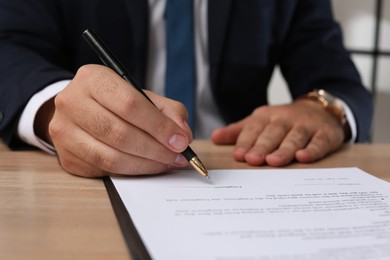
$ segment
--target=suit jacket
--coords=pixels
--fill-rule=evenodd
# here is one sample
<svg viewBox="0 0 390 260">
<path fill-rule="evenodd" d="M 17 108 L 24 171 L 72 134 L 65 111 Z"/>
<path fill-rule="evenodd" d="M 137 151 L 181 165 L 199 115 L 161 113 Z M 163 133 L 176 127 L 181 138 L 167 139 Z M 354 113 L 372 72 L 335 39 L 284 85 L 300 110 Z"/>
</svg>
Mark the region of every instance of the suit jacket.
<svg viewBox="0 0 390 260">
<path fill-rule="evenodd" d="M 372 103 L 370 95 L 361 83 L 359 75 L 342 43 L 342 37 L 339 25 L 333 20 L 330 2 L 326 0 L 209 0 L 208 5 L 208 31 L 210 71 L 213 97 L 224 119 L 228 123 L 241 119 L 252 112 L 254 108 L 267 104 L 267 87 L 275 65 L 279 65 L 289 87 L 292 97 L 296 98 L 316 88 L 324 88 L 344 100 L 351 109 L 357 121 L 358 133 L 358 141 L 364 141 L 368 138 L 372 115 Z M 101 63 L 82 38 L 81 34 L 85 29 L 90 28 L 97 32 L 111 47 L 140 85 L 144 87 L 147 56 L 148 32 L 148 1 L 142 0 L 0 0 L 0 135 L 8 144 L 12 145 L 16 124 L 22 110 L 32 95 L 46 86 L 59 80 L 72 78 L 79 67 L 88 63 Z"/>
</svg>

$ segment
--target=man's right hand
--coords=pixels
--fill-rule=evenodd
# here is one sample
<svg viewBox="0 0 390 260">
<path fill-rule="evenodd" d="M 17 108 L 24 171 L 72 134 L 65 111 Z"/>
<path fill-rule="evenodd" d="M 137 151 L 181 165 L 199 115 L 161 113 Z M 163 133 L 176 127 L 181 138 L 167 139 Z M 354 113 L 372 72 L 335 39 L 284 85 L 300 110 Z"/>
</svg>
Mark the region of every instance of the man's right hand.
<svg viewBox="0 0 390 260">
<path fill-rule="evenodd" d="M 192 140 L 192 135 L 187 123 L 187 111 L 181 103 L 157 95 L 147 91 L 146 92 L 156 106 L 152 104 L 140 93 L 127 82 L 110 69 L 104 66 L 96 65 L 86 65 L 81 67 L 69 85 L 55 97 L 55 111 L 49 125 L 49 136 L 56 149 L 62 167 L 70 173 L 87 177 L 95 177 L 107 175 L 131 175 L 160 173 L 173 168 L 187 165 L 185 158 L 180 154 L 189 144 Z"/>
</svg>

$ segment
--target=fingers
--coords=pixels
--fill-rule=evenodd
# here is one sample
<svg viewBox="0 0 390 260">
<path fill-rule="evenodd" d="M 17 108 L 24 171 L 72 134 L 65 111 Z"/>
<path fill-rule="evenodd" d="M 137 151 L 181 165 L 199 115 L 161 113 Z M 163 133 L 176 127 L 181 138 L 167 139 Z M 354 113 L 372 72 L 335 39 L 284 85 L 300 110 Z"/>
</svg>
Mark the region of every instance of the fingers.
<svg viewBox="0 0 390 260">
<path fill-rule="evenodd" d="M 191 130 L 185 122 L 187 117 L 187 110 L 179 103 L 153 95 L 153 99 L 157 101 L 157 107 L 152 104 L 140 93 L 112 71 L 103 66 L 89 65 L 81 68 L 72 81 L 55 99 L 55 113 L 49 125 L 49 132 L 58 153 L 59 160 L 64 169 L 73 174 L 90 177 L 111 174 L 150 174 L 165 171 L 170 168 L 183 166 L 189 164 L 180 153 L 184 150 L 192 139 Z"/>
<path fill-rule="evenodd" d="M 128 159 L 132 162 L 131 163 L 138 166 L 138 168 L 133 167 L 121 167 L 116 163 L 120 161 L 120 157 L 108 157 L 106 151 L 103 157 L 97 150 L 95 151 L 90 147 L 84 146 L 86 147 L 80 146 L 76 153 L 72 153 L 76 150 L 64 150 L 60 151 L 61 155 L 59 159 L 61 166 L 69 173 L 84 177 L 100 177 L 108 175 L 130 175 L 153 174 L 169 170 L 174 167 L 172 166 L 145 160 L 141 158 L 133 158 L 133 160 Z M 80 154 L 87 154 L 88 156 L 83 160 L 81 159 Z"/>
<path fill-rule="evenodd" d="M 266 163 L 272 166 L 283 166 L 288 164 L 294 160 L 296 151 L 297 151 L 305 147 L 309 141 L 313 133 L 308 129 L 304 127 L 300 126 L 296 126 L 289 132 L 276 150 L 268 154 L 266 158 Z"/>
<path fill-rule="evenodd" d="M 283 145 L 284 141 L 283 140 L 289 131 L 291 127 L 288 123 L 280 121 L 276 121 L 267 125 L 264 129 L 259 135 L 254 145 L 250 147 L 242 148 L 241 143 L 239 141 L 237 145 L 241 151 L 245 152 L 243 155 L 246 162 L 251 165 L 260 165 L 266 163 L 266 157 L 271 153 L 277 149 L 282 142 Z"/>
<path fill-rule="evenodd" d="M 255 110 L 252 114 L 237 124 L 233 124 L 214 132 L 213 141 L 216 143 L 232 142 L 237 141 L 233 153 L 235 159 L 255 166 L 265 164 L 272 166 L 283 166 L 288 164 L 295 160 L 304 163 L 311 162 L 322 158 L 339 147 L 343 142 L 343 134 L 341 125 L 327 112 L 321 107 L 316 105 L 314 102 L 306 103 L 300 102 L 282 106 L 265 106 Z"/>
<path fill-rule="evenodd" d="M 178 125 L 186 132 L 189 137 L 190 142 L 192 142 L 193 138 L 192 130 L 191 129 L 188 124 L 188 112 L 184 105 L 181 103 L 171 99 L 166 98 L 162 96 L 159 96 L 149 91 L 145 91 L 149 97 L 150 97 L 161 112 L 172 120 Z"/>
<path fill-rule="evenodd" d="M 85 106 L 66 115 L 74 118 L 73 123 L 82 129 L 97 140 L 94 141 L 99 141 L 122 152 L 159 161 L 159 154 L 169 154 L 172 158 L 175 153 L 169 153 L 169 149 L 155 142 L 153 137 L 140 129 L 117 116 L 110 111 L 101 107 L 99 104 L 91 100 L 85 99 L 83 106 Z M 59 100 L 57 103 L 57 107 L 61 108 L 62 104 Z"/>
<path fill-rule="evenodd" d="M 318 160 L 322 158 L 331 152 L 337 150 L 343 142 L 343 135 L 342 130 L 337 133 L 336 129 L 330 129 L 327 131 L 320 131 L 314 135 L 309 144 L 305 148 L 301 149 L 296 152 L 296 158 L 299 162 L 306 163 Z"/>
<path fill-rule="evenodd" d="M 92 89 L 89 89 L 89 93 L 94 100 L 102 106 L 136 127 L 141 129 L 152 136 L 162 144 L 176 152 L 182 152 L 188 146 L 190 139 L 186 131 L 182 129 L 171 119 L 165 115 L 156 107 L 152 104 L 140 93 L 112 71 L 105 68 L 101 68 L 102 72 L 96 70 L 96 66 L 87 66 L 81 68 L 78 73 L 83 78 L 94 79 Z"/>
<path fill-rule="evenodd" d="M 236 143 L 236 141 L 245 123 L 245 122 L 241 121 L 240 122 L 234 123 L 231 124 L 226 127 L 214 130 L 211 135 L 211 140 L 216 144 L 225 145 L 232 144 Z"/>
<path fill-rule="evenodd" d="M 97 177 L 113 173 L 118 174 L 130 175 L 141 174 L 151 174 L 161 172 L 171 168 L 185 165 L 187 162 L 181 155 L 168 151 L 156 153 L 153 150 L 143 149 L 143 151 L 137 151 L 141 156 L 123 152 L 96 140 L 93 136 L 81 129 L 70 125 L 65 126 L 61 125 L 56 125 L 56 121 L 52 121 L 50 125 L 50 131 L 55 141 L 56 150 L 59 156 L 59 160 L 63 168 L 70 173 L 87 177 Z M 72 136 L 67 135 L 67 133 L 72 132 Z"/>
<path fill-rule="evenodd" d="M 324 129 L 317 130 L 314 134 L 307 128 L 297 126 L 287 133 L 287 135 L 278 142 L 280 136 L 274 139 L 264 146 L 260 140 L 245 156 L 245 161 L 251 165 L 257 165 L 266 164 L 277 167 L 286 165 L 296 160 L 302 163 L 309 163 L 320 159 L 338 148 L 342 143 L 342 139 L 340 138 L 333 139 L 332 136 L 338 136 L 332 131 L 327 131 Z"/>
</svg>

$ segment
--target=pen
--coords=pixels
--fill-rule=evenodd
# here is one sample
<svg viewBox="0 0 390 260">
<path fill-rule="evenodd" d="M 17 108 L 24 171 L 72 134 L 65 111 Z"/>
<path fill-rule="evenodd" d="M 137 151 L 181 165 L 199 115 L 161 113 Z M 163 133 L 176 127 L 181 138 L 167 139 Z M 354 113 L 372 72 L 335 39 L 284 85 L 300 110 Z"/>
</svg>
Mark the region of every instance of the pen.
<svg viewBox="0 0 390 260">
<path fill-rule="evenodd" d="M 90 46 L 96 53 L 105 65 L 112 69 L 119 75 L 128 82 L 144 96 L 154 105 L 155 105 L 149 97 L 145 93 L 136 83 L 129 74 L 126 69 L 113 54 L 109 49 L 97 35 L 92 31 L 92 30 L 88 29 L 83 32 L 83 37 Z M 208 177 L 208 173 L 206 168 L 192 149 L 188 146 L 182 153 L 182 154 L 191 165 L 203 176 Z"/>
</svg>

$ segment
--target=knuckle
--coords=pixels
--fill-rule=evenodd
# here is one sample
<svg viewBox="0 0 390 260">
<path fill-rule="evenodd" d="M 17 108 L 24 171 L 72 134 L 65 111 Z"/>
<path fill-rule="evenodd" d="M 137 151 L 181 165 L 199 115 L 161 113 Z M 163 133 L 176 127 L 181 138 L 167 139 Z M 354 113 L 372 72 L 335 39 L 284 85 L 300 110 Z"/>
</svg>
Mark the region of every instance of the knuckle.
<svg viewBox="0 0 390 260">
<path fill-rule="evenodd" d="M 170 157 L 168 151 L 164 152 L 156 153 L 155 157 L 155 161 L 160 162 L 174 161 L 172 160 L 174 159 L 170 160 L 169 159 Z"/>
<path fill-rule="evenodd" d="M 60 164 L 63 169 L 70 174 L 78 176 L 91 178 L 92 177 L 101 177 L 106 175 L 106 172 L 97 168 L 91 166 L 85 163 L 78 163 L 78 165 L 72 157 L 64 157 L 64 156 L 59 158 Z"/>
<path fill-rule="evenodd" d="M 80 67 L 79 67 L 76 73 L 77 75 L 82 76 L 87 75 L 91 75 L 91 72 L 92 74 L 94 70 L 92 69 L 96 66 L 89 64 L 85 65 L 84 65 Z"/>
<path fill-rule="evenodd" d="M 66 88 L 62 91 L 58 93 L 54 99 L 54 103 L 55 111 L 59 111 L 65 113 L 65 114 L 70 112 L 68 111 L 75 111 L 75 110 L 80 108 L 80 97 L 77 92 L 73 91 L 74 89 L 72 90 L 73 87 L 70 82 L 67 88 Z"/>
<path fill-rule="evenodd" d="M 119 85 L 115 78 L 119 77 L 111 70 L 104 66 L 98 65 L 89 64 L 80 67 L 77 72 L 75 77 L 79 81 L 84 83 L 83 85 L 89 86 L 93 86 L 93 90 L 94 89 L 98 95 L 109 94 L 115 92 Z"/>
<path fill-rule="evenodd" d="M 94 78 L 94 82 L 93 83 L 95 86 L 96 93 L 99 95 L 112 95 L 118 88 L 118 83 L 111 77 L 102 72 L 98 72 L 100 73 L 95 73 Z"/>
<path fill-rule="evenodd" d="M 87 64 L 78 68 L 76 75 L 79 79 L 85 80 L 89 80 L 97 77 L 101 77 L 104 73 L 104 71 L 109 71 L 107 67 L 99 65 L 91 64 Z"/>
<path fill-rule="evenodd" d="M 311 143 L 312 144 L 311 146 L 315 151 L 316 157 L 319 158 L 323 157 L 323 156 L 331 150 L 331 141 L 329 137 L 329 136 L 324 133 L 319 133 Z"/>
<path fill-rule="evenodd" d="M 299 143 L 303 143 L 307 141 L 309 134 L 310 136 L 310 131 L 305 127 L 301 126 L 297 126 L 294 130 L 293 138 L 290 139 Z"/>
<path fill-rule="evenodd" d="M 91 128 L 95 135 L 99 138 L 101 137 L 105 139 L 109 139 L 110 143 L 112 142 L 115 146 L 121 145 L 125 142 L 127 137 L 127 133 L 121 124 L 115 122 L 114 118 L 104 115 L 99 114 L 101 113 L 96 113 L 92 118 L 94 119 L 92 120 L 86 120 L 89 121 L 87 125 L 92 126 Z"/>
<path fill-rule="evenodd" d="M 177 154 L 173 152 L 168 149 L 165 148 L 161 151 L 159 151 L 155 153 L 155 157 L 154 161 L 162 163 L 173 163 L 175 159 Z"/>
<path fill-rule="evenodd" d="M 56 110 L 58 109 L 62 109 L 68 106 L 68 104 L 70 100 L 63 92 L 59 92 L 54 99 L 54 103 Z"/>
<path fill-rule="evenodd" d="M 103 153 L 97 149 L 85 143 L 79 145 L 79 155 L 80 159 L 84 161 L 92 167 L 99 169 L 101 170 L 99 171 L 115 172 L 117 164 L 117 160 L 118 160 L 114 155 L 107 151 Z"/>
<path fill-rule="evenodd" d="M 268 131 L 269 131 L 271 135 L 283 136 L 287 134 L 290 130 L 291 128 L 291 124 L 283 120 L 275 120 L 271 122 L 268 127 Z"/>
<path fill-rule="evenodd" d="M 118 126 L 116 127 L 111 126 L 110 133 L 110 137 L 115 146 L 119 146 L 125 144 L 128 136 L 127 131 L 126 132 L 123 128 Z"/>
<path fill-rule="evenodd" d="M 70 170 L 74 167 L 74 163 L 70 158 L 61 156 L 60 155 L 59 160 L 60 164 L 64 170 L 68 171 L 66 172 L 72 173 L 72 170 Z"/>
<path fill-rule="evenodd" d="M 76 73 L 75 78 L 76 79 L 88 85 L 89 84 L 95 84 L 95 82 L 99 82 L 98 80 L 94 80 L 98 78 L 101 79 L 102 77 L 101 72 L 99 72 L 99 66 L 95 65 L 87 64 L 89 65 L 84 65 L 79 68 Z"/>
<path fill-rule="evenodd" d="M 270 110 L 271 107 L 267 105 L 262 105 L 264 106 L 257 107 L 253 112 L 254 115 L 262 115 L 267 114 L 271 111 Z"/>
<path fill-rule="evenodd" d="M 299 125 L 295 127 L 295 132 L 297 133 L 297 137 L 299 136 L 303 137 L 308 135 L 309 134 L 309 130 L 307 129 L 308 128 L 302 125 Z"/>
<path fill-rule="evenodd" d="M 153 132 L 153 136 L 157 136 L 161 133 L 165 132 L 170 129 L 170 124 L 169 120 L 166 120 L 162 119 L 157 122 L 156 123 L 156 127 L 155 127 Z"/>
<path fill-rule="evenodd" d="M 308 138 L 304 137 L 306 136 L 301 135 L 297 135 L 296 137 L 291 139 L 292 144 L 296 147 L 299 147 L 300 148 L 306 145 Z"/>
<path fill-rule="evenodd" d="M 91 75 L 92 71 L 92 66 L 90 65 L 84 65 L 80 67 L 79 67 L 76 73 L 77 76 L 82 77 L 86 76 Z"/>
<path fill-rule="evenodd" d="M 52 139 L 55 139 L 61 136 L 64 131 L 64 130 L 63 126 L 62 128 L 59 121 L 53 120 L 49 123 L 48 130 L 49 134 Z"/>
<path fill-rule="evenodd" d="M 259 135 L 263 130 L 262 126 L 256 121 L 252 120 L 248 120 L 244 127 L 244 130 L 245 132 L 250 134 L 251 135 Z"/>
<path fill-rule="evenodd" d="M 137 101 L 134 95 L 130 92 L 128 92 L 127 95 L 122 95 L 121 98 L 122 99 L 120 103 L 121 103 L 121 106 L 118 106 L 122 109 L 122 113 L 125 113 L 130 114 L 135 113 L 138 106 L 137 103 Z"/>
<path fill-rule="evenodd" d="M 187 111 L 187 110 L 186 106 L 182 103 L 178 101 L 174 100 L 172 103 L 172 107 L 176 110 L 181 111 Z"/>
<path fill-rule="evenodd" d="M 134 152 L 137 156 L 147 158 L 149 158 L 150 150 L 150 149 L 147 144 L 143 139 L 139 138 L 134 142 L 132 146 L 133 146 Z"/>
<path fill-rule="evenodd" d="M 296 139 L 289 139 L 288 142 L 285 143 L 285 147 L 286 147 L 290 150 L 295 150 L 299 148 L 300 147 L 302 147 L 302 142 L 300 140 Z"/>
<path fill-rule="evenodd" d="M 98 154 L 96 154 L 94 158 L 94 160 L 99 168 L 111 173 L 115 173 L 117 170 L 116 166 L 117 166 L 118 160 L 116 157 L 109 154 L 102 155 Z"/>
</svg>

